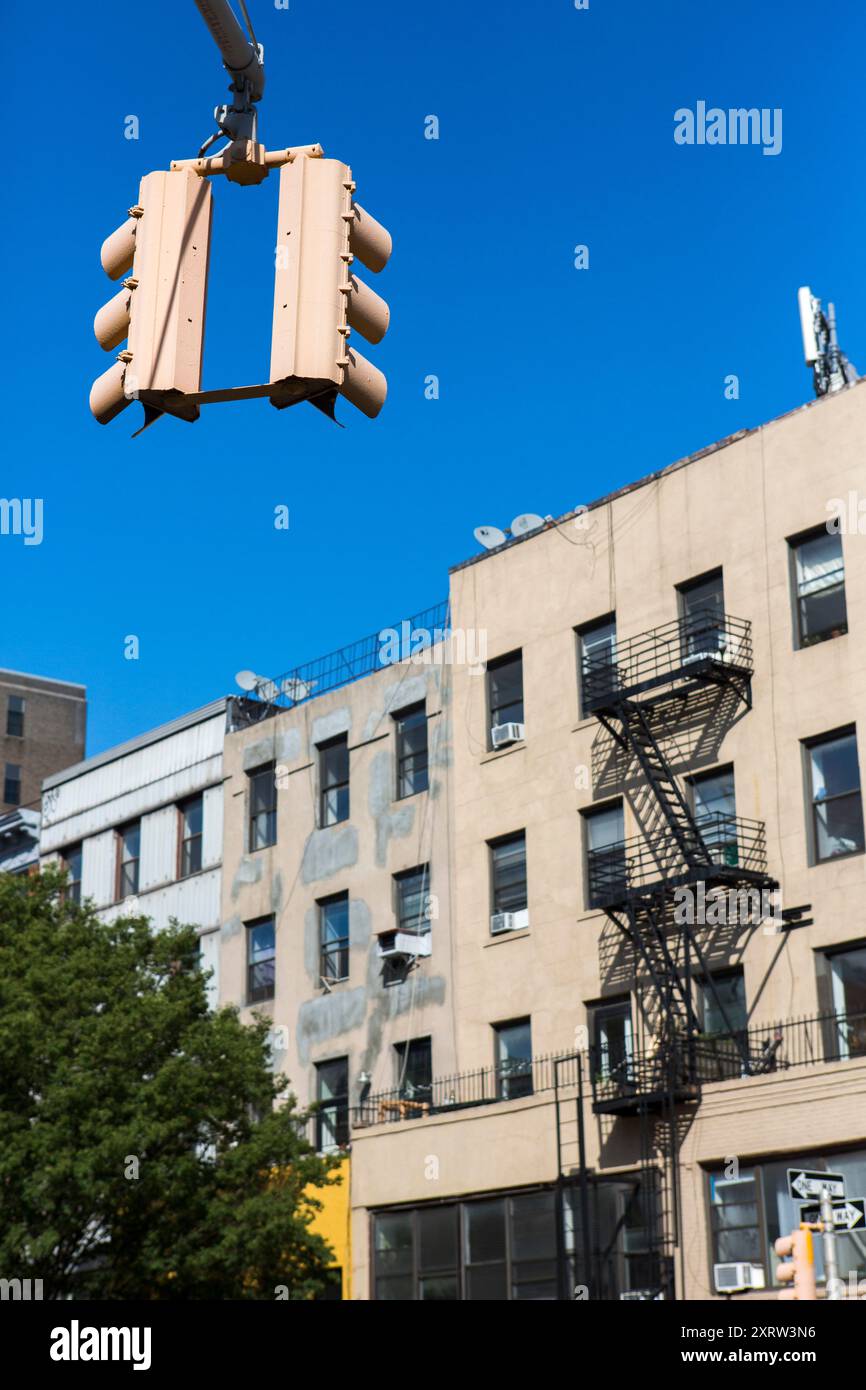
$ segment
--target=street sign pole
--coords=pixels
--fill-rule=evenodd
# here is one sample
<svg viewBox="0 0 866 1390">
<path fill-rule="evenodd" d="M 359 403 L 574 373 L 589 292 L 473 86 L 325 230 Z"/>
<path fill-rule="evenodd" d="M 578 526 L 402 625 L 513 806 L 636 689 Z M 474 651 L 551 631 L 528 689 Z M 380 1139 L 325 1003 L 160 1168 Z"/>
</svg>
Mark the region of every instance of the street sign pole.
<svg viewBox="0 0 866 1390">
<path fill-rule="evenodd" d="M 826 1286 L 826 1298 L 830 1301 L 840 1301 L 842 1296 L 838 1272 L 836 1245 L 835 1222 L 832 1198 L 828 1187 L 824 1186 L 821 1192 L 820 1207 L 823 1230 L 822 1238 Z"/>
</svg>

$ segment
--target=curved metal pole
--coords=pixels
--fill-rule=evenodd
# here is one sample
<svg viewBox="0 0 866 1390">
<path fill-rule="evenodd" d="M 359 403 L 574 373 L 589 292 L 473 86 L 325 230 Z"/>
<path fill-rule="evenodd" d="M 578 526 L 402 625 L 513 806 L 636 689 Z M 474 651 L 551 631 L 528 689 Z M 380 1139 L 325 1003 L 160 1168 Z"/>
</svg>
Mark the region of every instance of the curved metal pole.
<svg viewBox="0 0 866 1390">
<path fill-rule="evenodd" d="M 250 88 L 250 100 L 257 101 L 262 97 L 264 89 L 264 68 L 257 50 L 246 36 L 228 0 L 194 0 L 221 53 L 225 66 L 236 81 L 246 81 Z"/>
</svg>

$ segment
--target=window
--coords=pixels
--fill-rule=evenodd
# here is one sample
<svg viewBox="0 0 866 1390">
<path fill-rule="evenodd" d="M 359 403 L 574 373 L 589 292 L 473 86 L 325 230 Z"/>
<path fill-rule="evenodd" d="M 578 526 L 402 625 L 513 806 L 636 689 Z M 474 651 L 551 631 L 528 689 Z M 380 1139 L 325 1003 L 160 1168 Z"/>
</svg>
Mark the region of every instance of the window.
<svg viewBox="0 0 866 1390">
<path fill-rule="evenodd" d="M 734 773 L 731 767 L 692 778 L 690 782 L 694 815 L 699 831 L 715 862 L 723 865 L 736 866 L 739 861 L 734 778 Z"/>
<path fill-rule="evenodd" d="M 742 969 L 731 970 L 712 975 L 712 988 L 706 979 L 697 981 L 697 994 L 698 1012 L 703 1033 L 711 1035 L 734 1033 L 746 1030 L 748 1023 L 744 977 Z"/>
<path fill-rule="evenodd" d="M 349 816 L 349 756 L 347 736 L 343 735 L 319 745 L 320 825 L 324 827 L 346 821 Z"/>
<path fill-rule="evenodd" d="M 752 1263 L 763 1266 L 764 1258 L 758 1203 L 758 1182 L 755 1173 L 748 1169 L 740 1169 L 737 1177 L 709 1174 L 710 1222 L 713 1254 L 713 1263 Z"/>
<path fill-rule="evenodd" d="M 526 848 L 525 831 L 490 842 L 492 890 L 492 915 L 523 912 L 528 906 Z"/>
<path fill-rule="evenodd" d="M 179 877 L 184 878 L 201 870 L 202 863 L 203 798 L 201 794 L 183 803 L 179 809 L 181 842 L 180 847 L 180 864 Z"/>
<path fill-rule="evenodd" d="M 7 715 L 6 732 L 7 736 L 24 738 L 24 725 L 25 701 L 23 697 L 9 696 L 7 707 Z"/>
<path fill-rule="evenodd" d="M 275 922 L 272 916 L 247 925 L 247 1002 L 250 1004 L 275 998 Z"/>
<path fill-rule="evenodd" d="M 380 1213 L 374 1215 L 374 1288 L 376 1301 L 506 1301 L 555 1300 L 559 1296 L 556 1195 L 549 1189 Z"/>
<path fill-rule="evenodd" d="M 81 886 L 83 853 L 81 843 L 69 847 L 62 852 L 61 858 L 62 864 L 67 874 L 67 882 L 65 892 L 66 899 L 76 904 L 80 904 L 81 898 Z"/>
<path fill-rule="evenodd" d="M 20 805 L 21 799 L 21 768 L 17 765 L 7 763 L 5 767 L 4 790 L 4 803 L 15 806 Z"/>
<path fill-rule="evenodd" d="M 508 723 L 524 724 L 522 654 L 517 652 L 487 663 L 487 682 L 491 730 Z"/>
<path fill-rule="evenodd" d="M 397 742 L 397 798 L 401 799 L 428 790 L 428 739 L 426 709 L 423 702 L 395 715 Z"/>
<path fill-rule="evenodd" d="M 430 930 L 429 865 L 422 865 L 394 876 L 397 926 L 398 930 L 406 932 L 421 932 Z"/>
<path fill-rule="evenodd" d="M 821 862 L 862 851 L 864 847 L 864 830 L 856 734 L 851 731 L 816 740 L 806 745 L 809 769 L 812 810 L 813 851 L 816 861 Z"/>
<path fill-rule="evenodd" d="M 117 900 L 123 900 L 130 896 L 137 894 L 139 886 L 140 844 L 141 833 L 140 822 L 136 821 L 117 831 L 118 841 L 118 883 Z"/>
<path fill-rule="evenodd" d="M 588 900 L 591 907 L 612 901 L 625 890 L 627 883 L 627 868 L 624 838 L 624 811 L 621 803 L 584 813 L 588 868 Z"/>
<path fill-rule="evenodd" d="M 497 1093 L 500 1099 L 510 1100 L 533 1094 L 531 1027 L 530 1018 L 494 1025 L 497 1080 Z"/>
<path fill-rule="evenodd" d="M 329 983 L 347 979 L 349 975 L 349 897 L 347 892 L 319 901 L 320 939 L 320 973 Z"/>
<path fill-rule="evenodd" d="M 678 592 L 685 658 L 697 659 L 705 655 L 714 655 L 725 643 L 725 609 L 722 570 L 679 587 Z"/>
<path fill-rule="evenodd" d="M 736 1178 L 721 1173 L 708 1175 L 711 1222 L 711 1263 L 745 1262 L 763 1267 L 769 1285 L 773 1284 L 778 1261 L 773 1251 L 773 1243 L 778 1237 L 796 1229 L 800 1221 L 800 1199 L 791 1199 L 788 1188 L 787 1170 L 799 1168 L 843 1174 L 848 1194 L 860 1194 L 866 1187 L 866 1149 L 857 1151 L 829 1152 L 791 1155 L 748 1168 L 741 1168 Z M 866 1246 L 860 1237 L 837 1239 L 836 1249 L 840 1278 L 847 1283 L 849 1279 L 859 1280 L 866 1276 Z M 824 1275 L 822 1242 L 816 1239 L 813 1244 L 817 1280 L 823 1283 Z"/>
<path fill-rule="evenodd" d="M 616 615 L 609 615 L 577 630 L 580 701 L 580 715 L 585 718 L 590 714 L 594 705 L 616 687 Z"/>
<path fill-rule="evenodd" d="M 630 999 L 625 999 L 607 1004 L 594 1006 L 589 1011 L 593 1051 L 593 1070 L 598 1078 L 617 1081 L 630 1080 L 633 1057 L 633 1035 Z"/>
<path fill-rule="evenodd" d="M 394 1048 L 396 1077 L 396 1086 L 401 1098 L 423 1102 L 429 1102 L 432 1094 L 432 1044 L 430 1036 L 396 1044 Z"/>
<path fill-rule="evenodd" d="M 346 1145 L 349 1140 L 348 1077 L 348 1057 L 343 1057 L 316 1064 L 316 1094 L 319 1107 L 316 1116 L 316 1146 L 319 1152 L 331 1152 Z"/>
<path fill-rule="evenodd" d="M 249 774 L 249 851 L 252 852 L 275 845 L 277 836 L 277 794 L 275 765 L 272 763 Z"/>
<path fill-rule="evenodd" d="M 835 1047 L 833 1051 L 842 1059 L 866 1056 L 866 945 L 828 955 L 832 995 L 832 1006 L 835 1017 Z"/>
<path fill-rule="evenodd" d="M 792 561 L 795 607 L 795 633 L 798 647 L 803 648 L 826 639 L 842 635 L 848 631 L 845 586 L 845 576 L 841 534 L 828 532 L 826 526 L 808 535 L 790 542 Z"/>
</svg>

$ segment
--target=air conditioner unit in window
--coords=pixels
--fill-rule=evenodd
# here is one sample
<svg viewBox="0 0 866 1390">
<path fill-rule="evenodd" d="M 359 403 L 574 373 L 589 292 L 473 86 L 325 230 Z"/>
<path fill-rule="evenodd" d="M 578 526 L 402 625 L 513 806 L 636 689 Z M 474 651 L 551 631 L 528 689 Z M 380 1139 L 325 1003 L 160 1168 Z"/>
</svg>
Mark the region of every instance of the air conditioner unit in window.
<svg viewBox="0 0 866 1390">
<path fill-rule="evenodd" d="M 525 727 L 523 723 L 512 722 L 495 726 L 491 729 L 491 741 L 493 749 L 498 749 L 523 740 L 525 736 Z"/>
<path fill-rule="evenodd" d="M 529 915 L 528 908 L 513 912 L 503 912 L 492 914 L 490 921 L 491 934 L 497 934 L 520 930 L 529 927 Z"/>
<path fill-rule="evenodd" d="M 385 959 L 398 957 L 413 958 L 430 956 L 432 948 L 430 932 L 416 933 L 393 930 L 378 934 L 378 949 L 379 957 Z"/>
<path fill-rule="evenodd" d="M 765 1274 L 762 1266 L 749 1263 L 718 1263 L 713 1266 L 715 1290 L 720 1293 L 744 1292 L 753 1289 L 763 1289 L 765 1285 Z"/>
</svg>

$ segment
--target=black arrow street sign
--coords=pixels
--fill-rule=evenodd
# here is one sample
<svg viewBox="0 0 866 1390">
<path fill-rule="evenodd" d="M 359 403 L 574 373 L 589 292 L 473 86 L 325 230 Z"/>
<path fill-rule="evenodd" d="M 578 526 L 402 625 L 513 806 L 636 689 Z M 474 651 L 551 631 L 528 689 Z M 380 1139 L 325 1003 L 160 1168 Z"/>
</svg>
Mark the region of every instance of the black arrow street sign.
<svg viewBox="0 0 866 1390">
<path fill-rule="evenodd" d="M 832 1201 L 834 1228 L 840 1228 L 846 1232 L 854 1230 L 866 1229 L 866 1198 L 852 1198 Z M 800 1210 L 800 1221 L 814 1225 L 821 1220 L 820 1206 L 812 1205 L 803 1205 Z"/>
<path fill-rule="evenodd" d="M 789 1193 L 794 1200 L 800 1200 L 820 1198 L 825 1187 L 832 1198 L 845 1198 L 845 1181 L 843 1175 L 819 1171 L 787 1169 Z"/>
</svg>

